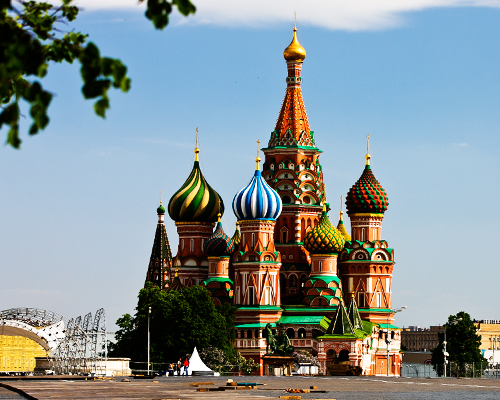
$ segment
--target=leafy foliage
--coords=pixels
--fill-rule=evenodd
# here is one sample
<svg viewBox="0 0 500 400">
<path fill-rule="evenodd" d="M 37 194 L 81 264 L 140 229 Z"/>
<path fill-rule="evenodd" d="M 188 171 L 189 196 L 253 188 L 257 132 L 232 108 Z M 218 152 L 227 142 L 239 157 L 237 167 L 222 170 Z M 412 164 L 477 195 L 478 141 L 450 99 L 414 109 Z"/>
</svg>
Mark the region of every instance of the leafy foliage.
<svg viewBox="0 0 500 400">
<path fill-rule="evenodd" d="M 147 0 L 147 9 L 145 14 L 147 18 L 151 20 L 156 29 L 162 29 L 166 27 L 169 21 L 169 15 L 172 11 L 175 5 L 182 15 L 187 16 L 190 14 L 194 14 L 196 10 L 195 6 L 188 0 L 174 0 L 170 1 L 166 0 Z M 146 0 L 139 0 L 140 2 L 144 2 Z"/>
<path fill-rule="evenodd" d="M 478 369 L 486 366 L 486 360 L 482 355 L 480 348 L 481 342 L 481 338 L 477 333 L 477 329 L 470 317 L 470 315 L 462 311 L 454 315 L 450 315 L 446 324 L 444 325 L 446 330 L 446 351 L 449 353 L 448 360 L 451 366 L 452 363 L 457 366 L 474 363 Z M 443 353 L 445 336 L 444 333 L 438 333 L 439 344 L 436 348 L 431 350 L 432 354 L 431 362 L 439 375 L 443 375 L 444 355 Z"/>
<path fill-rule="evenodd" d="M 20 108 L 21 101 L 27 102 L 32 123 L 28 131 L 31 136 L 46 128 L 49 122 L 48 109 L 53 96 L 51 92 L 44 89 L 39 80 L 45 77 L 51 62 L 72 64 L 76 60 L 81 64 L 82 92 L 85 99 L 95 99 L 94 110 L 97 115 L 104 118 L 110 106 L 108 92 L 111 87 L 126 92 L 130 89 L 130 80 L 127 76 L 127 68 L 120 60 L 101 56 L 98 47 L 93 43 L 87 41 L 88 35 L 78 32 L 60 30 L 61 24 L 67 24 L 75 20 L 79 12 L 78 8 L 72 5 L 72 0 L 62 0 L 62 5 L 57 7 L 49 3 L 21 0 L 16 1 L 17 7 L 13 6 L 12 0 L 0 0 L 0 130 L 4 124 L 9 127 L 6 143 L 15 148 L 20 148 L 19 121 L 22 116 Z M 188 0 L 147 0 L 146 17 L 151 20 L 156 29 L 162 29 L 167 26 L 170 14 L 175 6 L 184 17 L 194 13 L 197 8 Z"/>
<path fill-rule="evenodd" d="M 93 42 L 87 42 L 88 36 L 80 32 L 63 32 L 57 27 L 75 20 L 79 11 L 76 6 L 71 5 L 72 0 L 62 0 L 62 5 L 57 7 L 45 2 L 18 0 L 19 8 L 14 7 L 11 0 L 0 0 L 0 99 L 1 103 L 0 128 L 4 125 L 8 125 L 7 143 L 16 148 L 20 147 L 21 141 L 19 137 L 20 102 L 23 100 L 28 103 L 32 123 L 28 131 L 30 135 L 36 134 L 49 124 L 48 108 L 53 96 L 49 91 L 45 90 L 37 79 L 45 77 L 50 63 L 73 63 L 76 59 L 81 65 L 81 75 L 83 82 L 82 92 L 85 99 L 96 99 L 94 106 L 95 113 L 104 118 L 109 105 L 108 90 L 112 87 L 127 92 L 130 87 L 130 80 L 127 76 L 127 67 L 119 60 L 101 56 L 98 48 Z"/>
<path fill-rule="evenodd" d="M 195 346 L 200 349 L 205 349 L 211 346 L 216 348 L 227 354 L 232 354 L 233 350 L 232 346 L 235 336 L 233 325 L 234 308 L 229 304 L 216 308 L 207 290 L 200 286 L 186 287 L 179 291 L 165 292 L 149 283 L 139 293 L 135 317 L 131 317 L 127 314 L 117 320 L 117 324 L 120 328 L 115 335 L 116 343 L 110 345 L 110 355 L 131 357 L 134 361 L 144 361 L 147 357 L 147 332 L 148 310 L 151 306 L 150 325 L 151 351 L 151 361 L 156 362 L 171 362 L 185 356 L 192 351 Z"/>
</svg>

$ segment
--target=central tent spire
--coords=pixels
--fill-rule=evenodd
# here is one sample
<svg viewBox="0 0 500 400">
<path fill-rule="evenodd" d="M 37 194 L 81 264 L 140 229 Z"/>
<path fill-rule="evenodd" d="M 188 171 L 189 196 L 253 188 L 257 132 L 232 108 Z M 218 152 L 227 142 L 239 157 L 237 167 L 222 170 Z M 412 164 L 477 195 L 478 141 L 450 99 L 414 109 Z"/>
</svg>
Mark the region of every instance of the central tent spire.
<svg viewBox="0 0 500 400">
<path fill-rule="evenodd" d="M 278 146 L 316 148 L 313 137 L 314 132 L 311 131 L 306 110 L 303 101 L 301 87 L 302 80 L 301 75 L 302 64 L 306 56 L 306 52 L 297 39 L 297 27 L 293 28 L 293 38 L 289 46 L 284 50 L 283 54 L 287 63 L 288 75 L 286 79 L 287 87 L 284 100 L 282 106 L 274 131 L 273 131 L 268 145 L 270 148 Z"/>
</svg>

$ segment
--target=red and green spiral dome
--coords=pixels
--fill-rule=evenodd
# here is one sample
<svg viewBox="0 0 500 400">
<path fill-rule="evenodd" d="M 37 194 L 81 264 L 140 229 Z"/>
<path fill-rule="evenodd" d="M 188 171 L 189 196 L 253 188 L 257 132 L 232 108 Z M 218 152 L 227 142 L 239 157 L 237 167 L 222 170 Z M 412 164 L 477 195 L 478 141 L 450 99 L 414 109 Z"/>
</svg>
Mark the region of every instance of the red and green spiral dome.
<svg viewBox="0 0 500 400">
<path fill-rule="evenodd" d="M 370 213 L 383 214 L 387 209 L 388 204 L 389 204 L 387 195 L 385 191 L 374 175 L 368 162 L 361 176 L 348 192 L 345 203 L 346 205 L 348 214 L 359 213 Z"/>
</svg>

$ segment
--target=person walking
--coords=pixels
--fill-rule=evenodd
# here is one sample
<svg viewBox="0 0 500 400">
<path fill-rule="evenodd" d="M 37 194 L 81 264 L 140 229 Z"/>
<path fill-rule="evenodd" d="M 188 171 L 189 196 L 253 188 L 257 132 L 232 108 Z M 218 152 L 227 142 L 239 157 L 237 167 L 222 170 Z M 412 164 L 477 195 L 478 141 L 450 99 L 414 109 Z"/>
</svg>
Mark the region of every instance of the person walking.
<svg viewBox="0 0 500 400">
<path fill-rule="evenodd" d="M 184 363 L 184 372 L 186 376 L 188 376 L 188 372 L 189 362 L 188 358 L 186 356 Z"/>
<path fill-rule="evenodd" d="M 181 375 L 182 365 L 182 360 L 180 357 L 179 360 L 177 362 L 177 375 L 179 376 Z"/>
</svg>

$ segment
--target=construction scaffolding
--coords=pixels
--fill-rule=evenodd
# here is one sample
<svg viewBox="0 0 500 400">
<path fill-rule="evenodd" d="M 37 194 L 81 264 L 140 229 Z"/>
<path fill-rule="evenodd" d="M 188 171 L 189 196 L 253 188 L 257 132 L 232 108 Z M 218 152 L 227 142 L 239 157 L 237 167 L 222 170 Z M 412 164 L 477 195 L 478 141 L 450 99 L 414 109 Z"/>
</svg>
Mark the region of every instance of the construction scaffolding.
<svg viewBox="0 0 500 400">
<path fill-rule="evenodd" d="M 27 337 L 40 345 L 46 352 L 52 370 L 55 374 L 106 375 L 107 347 L 105 312 L 103 308 L 98 309 L 93 320 L 90 312 L 83 319 L 80 317 L 68 319 L 61 315 L 48 310 L 32 308 L 13 308 L 0 312 L 0 335 Z"/>
</svg>

